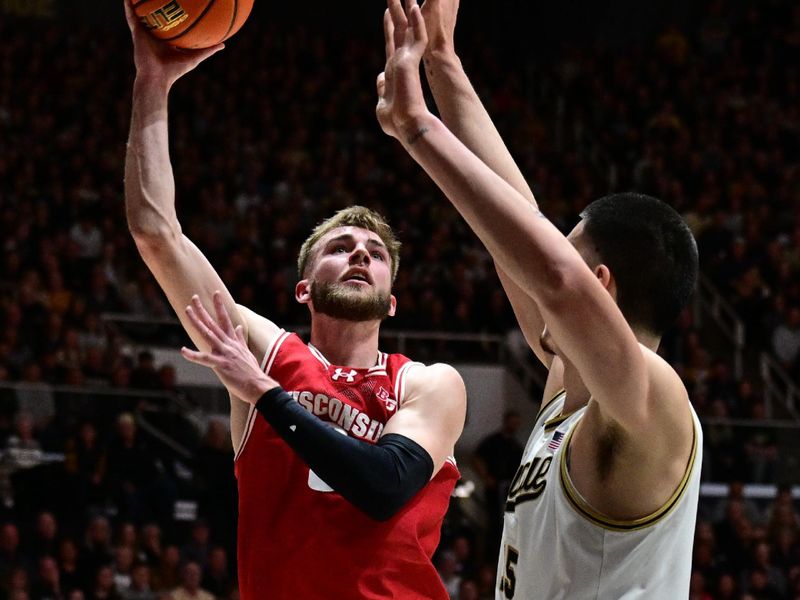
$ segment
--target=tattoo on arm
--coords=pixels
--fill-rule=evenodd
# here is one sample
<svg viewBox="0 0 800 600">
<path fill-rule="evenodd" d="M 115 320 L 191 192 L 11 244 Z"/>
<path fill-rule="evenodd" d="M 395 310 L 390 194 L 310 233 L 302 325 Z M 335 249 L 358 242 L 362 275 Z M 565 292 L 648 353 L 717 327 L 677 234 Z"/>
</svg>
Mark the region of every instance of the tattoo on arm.
<svg viewBox="0 0 800 600">
<path fill-rule="evenodd" d="M 423 127 L 413 135 L 407 139 L 407 143 L 410 145 L 414 144 L 427 134 L 429 130 L 427 127 Z"/>
</svg>

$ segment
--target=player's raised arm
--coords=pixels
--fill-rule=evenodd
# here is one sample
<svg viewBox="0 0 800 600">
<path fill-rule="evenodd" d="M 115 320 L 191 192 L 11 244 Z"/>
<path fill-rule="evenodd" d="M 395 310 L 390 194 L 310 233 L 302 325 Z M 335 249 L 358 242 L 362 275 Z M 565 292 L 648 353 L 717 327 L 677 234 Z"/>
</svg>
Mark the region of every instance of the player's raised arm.
<svg viewBox="0 0 800 600">
<path fill-rule="evenodd" d="M 614 286 L 605 267 L 593 273 L 573 246 L 534 206 L 465 147 L 425 106 L 419 74 L 419 64 L 427 43 L 425 25 L 419 8 L 412 3 L 406 19 L 404 14 L 393 11 L 394 29 L 387 37 L 388 60 L 385 74 L 379 80 L 378 118 L 385 132 L 399 140 L 410 154 L 429 174 L 467 221 L 501 266 L 519 287 L 535 299 L 563 356 L 576 366 L 593 397 L 603 405 L 605 413 L 628 429 L 642 430 L 642 425 L 648 421 L 651 398 L 647 367 L 642 349 L 607 288 Z"/>
<path fill-rule="evenodd" d="M 484 105 L 470 81 L 456 52 L 454 37 L 460 0 L 426 0 L 421 8 L 429 36 L 429 43 L 423 59 L 427 80 L 443 122 L 458 139 L 490 168 L 533 204 L 537 206 L 533 193 L 501 137 Z M 540 338 L 544 323 L 536 302 L 507 276 L 501 267 L 496 265 L 498 275 L 511 304 L 520 327 L 528 343 L 542 363 L 549 367 L 554 357 L 542 349 Z M 391 16 L 387 13 L 385 17 L 387 26 L 391 27 Z"/>
<path fill-rule="evenodd" d="M 168 149 L 168 93 L 174 82 L 221 49 L 221 45 L 199 51 L 177 51 L 149 37 L 133 14 L 129 1 L 125 0 L 125 10 L 133 40 L 136 77 L 134 84 L 131 126 L 125 165 L 125 203 L 128 225 L 141 256 L 157 280 L 193 341 L 203 349 L 207 343 L 184 314 L 184 308 L 196 292 L 208 304 L 215 290 L 220 290 L 222 299 L 236 323 L 248 327 L 217 273 L 202 253 L 182 232 L 175 208 L 175 187 Z M 232 405 L 231 427 L 234 444 L 238 444 L 246 416 L 247 406 L 235 401 Z M 252 348 L 255 353 L 264 349 Z"/>
</svg>

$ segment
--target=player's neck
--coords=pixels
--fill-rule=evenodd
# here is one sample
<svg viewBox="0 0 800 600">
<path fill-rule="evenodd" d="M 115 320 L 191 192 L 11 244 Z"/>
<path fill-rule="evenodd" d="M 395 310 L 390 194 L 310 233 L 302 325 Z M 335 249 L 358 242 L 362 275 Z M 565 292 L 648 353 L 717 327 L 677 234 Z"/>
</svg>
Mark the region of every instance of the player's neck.
<svg viewBox="0 0 800 600">
<path fill-rule="evenodd" d="M 332 318 L 326 315 L 316 314 L 312 320 L 311 333 L 311 342 L 332 364 L 356 368 L 368 368 L 375 365 L 378 354 L 378 344 L 380 321 L 354 322 Z"/>
<path fill-rule="evenodd" d="M 564 389 L 566 393 L 565 403 L 562 409 L 562 414 L 572 413 L 587 404 L 591 396 L 590 392 L 584 383 L 577 368 L 564 359 L 564 376 L 563 374 Z"/>
<path fill-rule="evenodd" d="M 658 349 L 661 342 L 661 336 L 649 332 L 638 330 L 633 330 L 639 343 L 653 352 L 657 352 Z"/>
</svg>

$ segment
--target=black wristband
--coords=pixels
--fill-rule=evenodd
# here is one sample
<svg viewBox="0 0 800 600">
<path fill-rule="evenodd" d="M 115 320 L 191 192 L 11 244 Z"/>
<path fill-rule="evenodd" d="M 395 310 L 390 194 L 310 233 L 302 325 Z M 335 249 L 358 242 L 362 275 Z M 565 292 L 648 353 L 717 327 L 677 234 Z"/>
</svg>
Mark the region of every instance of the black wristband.
<svg viewBox="0 0 800 600">
<path fill-rule="evenodd" d="M 264 393 L 257 403 L 256 408 L 273 428 L 318 476 L 339 494 L 370 516 L 378 520 L 387 520 L 393 516 L 428 483 L 433 473 L 433 460 L 427 451 L 411 439 L 399 434 L 384 434 L 375 445 L 339 433 L 330 426 L 305 410 L 294 398 L 279 386 Z"/>
</svg>

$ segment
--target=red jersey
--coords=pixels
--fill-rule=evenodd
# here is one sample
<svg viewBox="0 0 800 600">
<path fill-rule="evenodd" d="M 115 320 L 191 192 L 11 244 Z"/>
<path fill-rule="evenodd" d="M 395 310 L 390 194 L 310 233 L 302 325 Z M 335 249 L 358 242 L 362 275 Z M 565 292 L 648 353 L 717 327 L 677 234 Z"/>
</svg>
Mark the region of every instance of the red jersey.
<svg viewBox="0 0 800 600">
<path fill-rule="evenodd" d="M 448 596 L 430 559 L 440 540 L 440 530 L 459 471 L 451 457 L 433 479 L 392 518 L 385 522 L 373 520 L 333 490 L 314 473 L 253 408 L 235 464 L 239 492 L 238 565 L 240 591 L 242 600 L 355 600 L 359 599 L 446 600 Z M 373 444 L 378 440 L 388 419 L 396 413 L 404 398 L 405 374 L 414 363 L 402 355 L 379 353 L 375 367 L 360 369 L 331 365 L 317 349 L 304 343 L 297 335 L 282 331 L 266 353 L 261 367 L 310 412 L 350 436 Z"/>
</svg>

